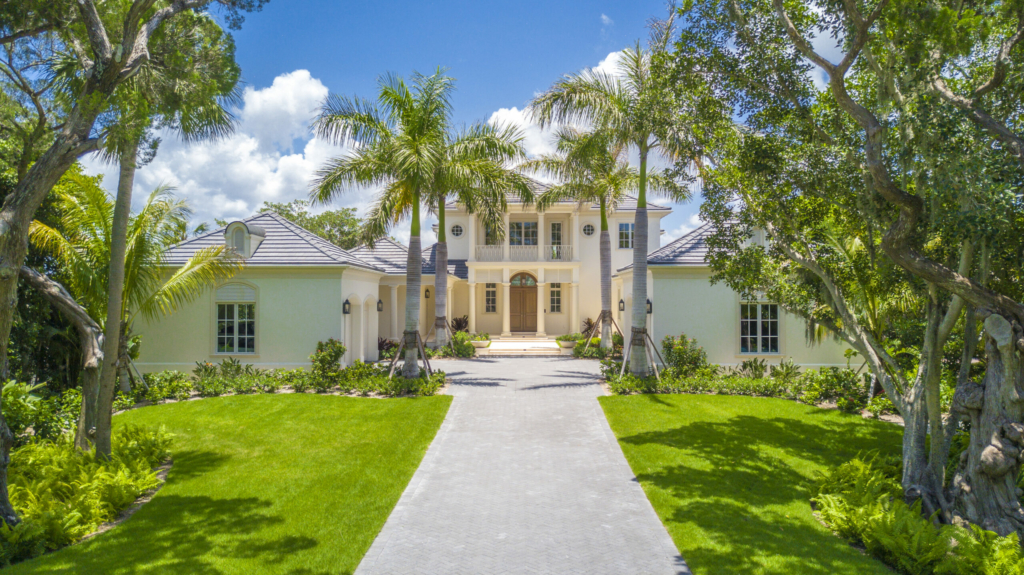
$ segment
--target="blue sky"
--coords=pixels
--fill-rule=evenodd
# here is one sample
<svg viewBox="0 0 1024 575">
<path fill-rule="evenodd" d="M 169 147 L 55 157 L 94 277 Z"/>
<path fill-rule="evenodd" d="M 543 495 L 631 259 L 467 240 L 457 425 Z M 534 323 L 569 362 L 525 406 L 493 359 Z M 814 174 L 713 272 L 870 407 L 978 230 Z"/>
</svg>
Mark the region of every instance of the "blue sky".
<svg viewBox="0 0 1024 575">
<path fill-rule="evenodd" d="M 373 99 L 378 75 L 389 71 L 408 76 L 413 70 L 428 73 L 443 65 L 457 81 L 454 108 L 456 122 L 499 121 L 520 123 L 527 137 L 527 150 L 536 153 L 550 150 L 547 136 L 521 114 L 529 100 L 565 73 L 615 62 L 613 53 L 647 37 L 647 18 L 667 15 L 663 0 L 636 0 L 629 2 L 555 2 L 527 1 L 505 4 L 486 2 L 350 2 L 299 0 L 271 0 L 261 12 L 249 15 L 241 30 L 233 33 L 246 87 L 237 133 L 221 141 L 186 145 L 166 136 L 155 161 L 138 172 L 135 194 L 136 207 L 156 185 L 170 184 L 195 207 L 197 219 L 238 218 L 250 215 L 265 201 L 284 202 L 307 196 L 309 176 L 325 159 L 344 151 L 311 137 L 307 126 L 316 106 L 329 91 Z M 697 202 L 676 206 L 673 215 L 663 221 L 664 241 L 694 227 Z M 373 194 L 367 190 L 354 190 L 335 204 L 364 209 Z M 117 182 L 114 169 L 89 158 L 85 163 L 91 170 L 104 173 L 108 188 Z M 400 228 L 394 235 L 404 240 L 408 233 Z"/>
</svg>

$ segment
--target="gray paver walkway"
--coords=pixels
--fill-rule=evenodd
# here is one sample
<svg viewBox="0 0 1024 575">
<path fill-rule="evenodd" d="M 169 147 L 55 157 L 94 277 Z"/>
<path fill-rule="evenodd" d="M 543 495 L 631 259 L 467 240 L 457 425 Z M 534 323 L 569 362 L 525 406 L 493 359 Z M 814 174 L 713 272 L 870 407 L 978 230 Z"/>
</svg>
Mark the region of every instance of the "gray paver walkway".
<svg viewBox="0 0 1024 575">
<path fill-rule="evenodd" d="M 602 392 L 596 381 L 597 362 L 556 358 L 485 358 L 476 360 L 436 362 L 453 380 L 449 393 L 456 396 L 445 421 L 397 505 L 356 571 L 356 575 L 391 574 L 519 574 L 523 573 L 645 575 L 690 573 L 628 466 L 596 399 Z"/>
</svg>

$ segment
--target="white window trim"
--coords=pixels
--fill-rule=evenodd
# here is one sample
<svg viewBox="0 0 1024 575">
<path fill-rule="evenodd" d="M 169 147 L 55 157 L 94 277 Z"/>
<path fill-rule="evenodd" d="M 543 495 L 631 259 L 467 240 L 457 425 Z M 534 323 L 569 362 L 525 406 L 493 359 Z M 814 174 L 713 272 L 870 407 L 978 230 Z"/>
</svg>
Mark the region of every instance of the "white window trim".
<svg viewBox="0 0 1024 575">
<path fill-rule="evenodd" d="M 497 282 L 484 282 L 484 289 L 485 292 L 484 297 L 484 314 L 497 314 L 499 309 L 498 303 Z M 495 298 L 495 304 L 494 311 L 487 311 L 487 292 L 490 288 L 486 287 L 490 284 L 494 285 Z"/>
<path fill-rule="evenodd" d="M 233 357 L 246 358 L 260 357 L 261 343 L 261 307 L 259 303 L 260 296 L 258 286 L 246 281 L 233 280 L 219 286 L 211 291 L 210 299 L 212 303 L 210 315 L 211 319 L 210 336 L 210 357 L 225 358 Z M 219 352 L 217 347 L 218 309 L 218 304 L 253 304 L 255 319 L 255 335 L 254 352 L 250 353 L 228 352 Z M 217 300 L 217 289 L 233 284 L 241 284 L 252 288 L 255 294 L 252 301 Z"/>
<path fill-rule="evenodd" d="M 735 338 L 736 352 L 735 357 L 740 358 L 764 357 L 773 358 L 785 355 L 784 318 L 783 308 L 774 302 L 761 300 L 755 301 L 738 300 L 734 307 L 735 313 Z M 742 319 L 741 310 L 741 306 L 747 304 L 758 304 L 758 351 L 760 348 L 760 336 L 761 307 L 765 305 L 776 305 L 778 312 L 778 317 L 777 321 L 778 329 L 778 352 L 742 352 L 741 343 L 742 332 L 741 323 Z"/>
<path fill-rule="evenodd" d="M 563 314 L 565 306 L 565 298 L 564 289 L 562 286 L 562 282 L 552 282 L 548 284 L 548 311 L 552 314 Z M 559 291 L 559 311 L 553 311 L 552 300 L 552 296 L 555 291 Z"/>
<path fill-rule="evenodd" d="M 580 231 L 585 237 L 592 237 L 597 231 L 597 227 L 590 223 L 586 223 L 581 226 Z M 588 226 L 591 228 L 591 232 L 589 234 L 585 231 Z"/>
<path fill-rule="evenodd" d="M 460 238 L 465 234 L 465 228 L 460 224 L 454 224 L 450 227 L 449 232 L 453 237 Z M 458 227 L 460 231 L 456 235 L 455 230 Z"/>
<path fill-rule="evenodd" d="M 635 222 L 619 222 L 617 230 L 616 243 L 617 249 L 627 249 L 632 250 L 635 245 Z M 621 242 L 622 226 L 631 226 L 629 229 L 629 233 L 630 245 L 627 247 L 622 247 Z"/>
</svg>

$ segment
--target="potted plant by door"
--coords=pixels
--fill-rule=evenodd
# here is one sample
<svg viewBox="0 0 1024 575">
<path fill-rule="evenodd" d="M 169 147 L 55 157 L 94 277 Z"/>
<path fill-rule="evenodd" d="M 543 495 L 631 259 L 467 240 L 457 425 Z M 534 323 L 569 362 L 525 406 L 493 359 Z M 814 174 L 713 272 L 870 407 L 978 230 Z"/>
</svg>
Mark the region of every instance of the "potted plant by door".
<svg viewBox="0 0 1024 575">
<path fill-rule="evenodd" d="M 474 347 L 478 349 L 483 348 L 487 348 L 491 343 L 490 339 L 489 334 L 485 333 L 481 333 L 472 336 L 471 342 Z"/>
<path fill-rule="evenodd" d="M 574 348 L 578 341 L 583 340 L 583 335 L 579 333 L 574 333 L 570 334 L 566 334 L 556 337 L 556 341 L 561 348 Z"/>
</svg>

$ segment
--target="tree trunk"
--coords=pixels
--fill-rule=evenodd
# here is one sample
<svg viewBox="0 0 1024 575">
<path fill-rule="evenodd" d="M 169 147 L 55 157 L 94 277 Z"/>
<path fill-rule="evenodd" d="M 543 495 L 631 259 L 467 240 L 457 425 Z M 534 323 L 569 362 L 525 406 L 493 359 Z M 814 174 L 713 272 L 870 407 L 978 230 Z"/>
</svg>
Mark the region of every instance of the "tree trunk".
<svg viewBox="0 0 1024 575">
<path fill-rule="evenodd" d="M 108 294 L 104 348 L 104 366 L 100 373 L 99 404 L 97 420 L 96 445 L 97 454 L 106 457 L 111 455 L 112 407 L 119 367 L 122 320 L 122 311 L 127 235 L 139 140 L 136 139 L 128 144 L 120 160 L 120 170 L 117 197 L 115 203 L 111 233 L 110 260 L 108 276 Z"/>
<path fill-rule="evenodd" d="M 75 439 L 76 448 L 88 451 L 91 447 L 91 434 L 95 431 L 96 421 L 99 373 L 103 355 L 103 332 L 99 326 L 66 290 L 62 285 L 48 277 L 27 267 L 21 267 L 20 275 L 31 287 L 41 293 L 48 302 L 60 311 L 65 318 L 72 323 L 78 333 L 82 356 L 82 407 Z"/>
<path fill-rule="evenodd" d="M 640 150 L 640 168 L 637 204 L 634 223 L 633 251 L 632 332 L 629 344 L 632 348 L 630 354 L 630 372 L 638 376 L 647 376 L 649 369 L 646 354 L 646 341 L 642 336 L 646 333 L 647 267 L 648 219 L 646 202 L 647 151 L 643 146 Z"/>
<path fill-rule="evenodd" d="M 446 316 L 447 310 L 447 276 L 448 254 L 446 239 L 444 208 L 444 198 L 439 200 L 438 213 L 439 222 L 437 243 L 435 248 L 435 341 L 438 348 L 448 345 L 447 320 Z"/>
<path fill-rule="evenodd" d="M 601 198 L 600 204 L 601 222 L 600 247 L 600 264 L 601 314 L 600 319 L 602 323 L 601 332 L 601 348 L 607 350 L 613 350 L 611 318 L 611 258 L 610 235 L 607 218 L 607 208 L 605 199 Z"/>
<path fill-rule="evenodd" d="M 126 395 L 131 393 L 130 377 L 128 368 L 130 359 L 128 352 L 128 327 L 126 322 L 122 322 L 121 326 L 118 350 L 118 382 L 119 390 Z"/>
<path fill-rule="evenodd" d="M 418 351 L 417 338 L 419 327 L 420 295 L 422 276 L 422 262 L 419 215 L 419 197 L 416 193 L 412 210 L 412 219 L 410 241 L 407 262 L 407 283 L 405 309 L 405 362 L 403 366 L 403 376 L 408 379 L 419 377 Z"/>
<path fill-rule="evenodd" d="M 1015 483 L 1020 471 L 1024 439 L 1024 367 L 1021 360 L 1021 339 L 1024 332 L 1019 323 L 993 313 L 984 320 L 984 340 L 988 364 L 983 384 L 970 383 L 958 390 L 954 400 L 960 409 L 969 415 L 971 424 L 970 442 L 953 481 L 954 509 L 959 517 L 1002 535 L 1014 532 L 1024 539 L 1024 512 L 1019 499 L 1021 492 Z"/>
</svg>

